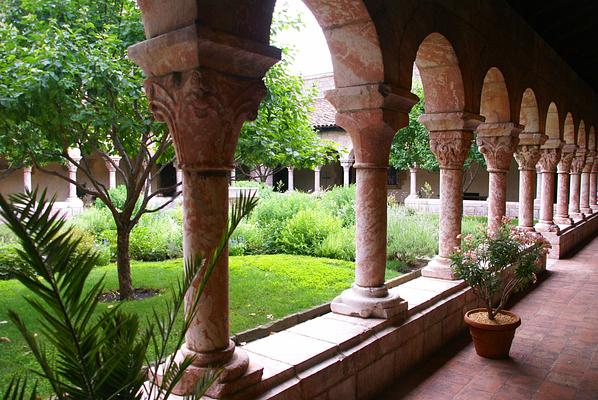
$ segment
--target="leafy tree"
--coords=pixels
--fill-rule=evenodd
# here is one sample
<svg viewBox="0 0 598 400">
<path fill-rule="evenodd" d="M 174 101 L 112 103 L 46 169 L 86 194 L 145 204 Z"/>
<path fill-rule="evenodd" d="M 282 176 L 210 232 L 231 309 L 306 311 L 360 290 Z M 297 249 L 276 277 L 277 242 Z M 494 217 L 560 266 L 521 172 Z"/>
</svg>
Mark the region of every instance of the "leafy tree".
<svg viewBox="0 0 598 400">
<path fill-rule="evenodd" d="M 305 89 L 303 80 L 300 76 L 290 73 L 289 66 L 293 59 L 293 49 L 278 44 L 283 50 L 283 60 L 270 69 L 264 78 L 267 93 L 260 106 L 256 120 L 244 124 L 240 136 L 236 152 L 236 163 L 246 175 L 253 175 L 263 182 L 269 176 L 286 167 L 309 168 L 324 164 L 333 158 L 336 151 L 335 146 L 330 142 L 323 142 L 310 123 L 309 115 L 313 110 L 316 88 Z M 271 36 L 275 38 L 280 32 L 290 29 L 299 29 L 302 25 L 301 16 L 289 16 L 284 10 L 274 17 Z"/>
<path fill-rule="evenodd" d="M 419 121 L 420 116 L 424 113 L 424 95 L 423 88 L 419 82 L 414 82 L 413 87 L 413 93 L 417 95 L 420 99 L 411 110 L 409 116 L 409 122 L 408 126 L 403 128 L 398 131 L 393 140 L 390 156 L 390 165 L 399 170 L 405 170 L 415 166 L 422 169 L 437 171 L 439 166 L 437 161 L 429 146 L 429 132 Z M 464 165 L 465 173 L 465 177 L 463 183 L 463 191 L 467 191 L 477 176 L 480 171 L 484 170 L 486 164 L 483 156 L 479 151 L 478 147 L 474 143 L 471 147 Z"/>
<path fill-rule="evenodd" d="M 7 0 L 0 4 L 0 95 L 0 151 L 13 168 L 24 162 L 34 164 L 39 169 L 77 185 L 80 191 L 102 201 L 112 213 L 117 229 L 117 258 L 120 297 L 126 299 L 133 295 L 130 265 L 129 246 L 130 232 L 144 213 L 154 212 L 166 206 L 150 209 L 149 202 L 155 196 L 175 190 L 177 186 L 152 190 L 150 172 L 163 168 L 174 156 L 169 135 L 164 125 L 153 122 L 142 87 L 143 77 L 140 69 L 125 57 L 127 46 L 145 39 L 138 9 L 133 2 L 118 0 Z M 122 206 L 115 204 L 106 186 L 92 170 L 90 161 L 95 154 L 113 165 L 127 190 L 126 200 Z M 75 164 L 91 184 L 86 185 L 70 180 L 67 174 L 46 170 L 44 165 L 52 161 Z M 72 148 L 78 149 L 83 156 L 81 162 L 72 156 Z M 119 166 L 111 161 L 112 154 L 123 158 Z"/>
</svg>

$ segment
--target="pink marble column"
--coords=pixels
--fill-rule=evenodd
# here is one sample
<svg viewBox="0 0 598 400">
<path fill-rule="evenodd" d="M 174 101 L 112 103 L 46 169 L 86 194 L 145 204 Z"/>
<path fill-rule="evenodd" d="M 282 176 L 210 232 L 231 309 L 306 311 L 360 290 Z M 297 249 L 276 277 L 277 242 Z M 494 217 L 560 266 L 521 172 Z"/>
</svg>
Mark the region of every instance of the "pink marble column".
<svg viewBox="0 0 598 400">
<path fill-rule="evenodd" d="M 558 179 L 557 204 L 556 209 L 556 213 L 554 217 L 554 222 L 559 225 L 566 227 L 573 224 L 573 219 L 570 218 L 569 213 L 569 189 L 570 181 L 569 177 L 571 165 L 575 154 L 576 145 L 566 144 L 562 149 L 561 157 L 557 167 Z"/>
<path fill-rule="evenodd" d="M 463 205 L 462 185 L 463 181 L 463 165 L 472 143 L 473 131 L 482 120 L 480 116 L 458 112 L 453 113 L 425 114 L 419 119 L 430 132 L 430 148 L 439 162 L 440 170 L 440 199 L 439 222 L 439 252 L 422 271 L 422 276 L 444 279 L 455 279 L 451 269 L 449 256 L 460 244 L 459 236 L 461 232 Z"/>
<path fill-rule="evenodd" d="M 513 123 L 508 122 L 506 123 L 485 123 L 480 125 L 477 129 L 477 137 L 476 142 L 486 161 L 489 178 L 488 217 L 488 228 L 490 232 L 495 231 L 506 214 L 506 206 L 507 174 L 509 170 L 511 160 L 519 140 L 518 137 L 522 127 Z"/>
<path fill-rule="evenodd" d="M 581 175 L 585 162 L 585 149 L 578 149 L 571 165 L 570 180 L 570 188 L 569 209 L 570 215 L 576 223 L 577 222 L 582 220 L 586 217 L 581 213 L 580 206 L 580 197 Z"/>
<path fill-rule="evenodd" d="M 535 204 L 540 204 L 541 195 L 542 187 L 542 176 L 541 172 L 540 167 L 536 165 L 536 189 L 535 198 L 534 200 Z"/>
<path fill-rule="evenodd" d="M 410 173 L 410 192 L 408 196 L 406 197 L 409 199 L 415 199 L 419 198 L 417 191 L 417 174 L 419 170 L 417 167 L 418 166 L 414 166 L 409 169 Z"/>
<path fill-rule="evenodd" d="M 590 188 L 589 199 L 590 207 L 594 213 L 598 212 L 598 204 L 596 198 L 597 198 L 596 193 L 598 189 L 597 179 L 598 167 L 598 158 L 595 157 L 590 176 Z"/>
<path fill-rule="evenodd" d="M 263 44 L 202 30 L 194 24 L 184 28 L 173 27 L 171 32 L 164 33 L 129 48 L 129 57 L 142 68 L 147 78 L 144 85 L 151 109 L 156 119 L 167 123 L 174 145 L 179 165 L 183 172 L 184 254 L 186 259 L 192 259 L 199 255 L 208 257 L 217 246 L 227 226 L 229 174 L 233 167 L 234 153 L 242 124 L 256 117 L 258 106 L 265 93 L 263 75 L 280 58 L 280 51 Z M 193 356 L 193 361 L 174 392 L 179 395 L 190 395 L 208 367 L 221 369 L 222 373 L 206 394 L 212 398 L 230 397 L 234 393 L 260 381 L 264 369 L 256 365 L 248 369 L 249 361 L 247 353 L 236 347 L 229 337 L 228 251 L 219 260 L 200 299 L 183 347 L 176 353 L 175 361 L 181 361 L 184 356 Z M 201 280 L 198 275 L 186 296 L 186 311 L 194 296 Z M 154 9 L 142 2 L 141 8 L 145 21 Z M 146 24 L 146 34 L 151 37 L 151 30 L 156 26 Z"/>
<path fill-rule="evenodd" d="M 534 206 L 534 180 L 536 173 L 536 165 L 540 158 L 540 145 L 546 141 L 546 136 L 539 133 L 534 133 L 522 132 L 519 137 L 519 144 L 516 152 L 514 156 L 519 166 L 519 207 L 518 212 L 519 228 L 523 230 L 533 230 Z"/>
<path fill-rule="evenodd" d="M 75 208 L 79 208 L 83 207 L 83 203 L 81 199 L 78 198 L 77 193 L 77 187 L 75 183 L 73 183 L 77 181 L 77 171 L 78 169 L 76 165 L 68 161 L 66 165 L 68 173 L 68 178 L 73 182 L 68 182 L 69 186 L 69 194 L 67 200 L 70 203 L 69 206 Z M 73 157 L 74 161 L 78 163 L 82 160 L 80 156 L 78 157 Z"/>
<path fill-rule="evenodd" d="M 385 285 L 387 226 L 387 177 L 388 161 L 392 140 L 397 130 L 408 124 L 408 112 L 418 99 L 409 92 L 396 92 L 394 88 L 379 84 L 372 84 L 353 87 L 338 88 L 327 92 L 326 97 L 335 107 L 337 111 L 336 120 L 338 125 L 344 128 L 350 135 L 354 146 L 356 178 L 356 252 L 355 281 L 351 288 L 345 291 L 332 302 L 331 309 L 336 313 L 366 318 L 371 317 L 391 319 L 401 319 L 406 316 L 407 304 L 396 291 L 390 292 Z"/>
<path fill-rule="evenodd" d="M 560 228 L 553 222 L 554 206 L 555 174 L 558 162 L 560 158 L 560 147 L 548 147 L 553 145 L 552 142 L 541 149 L 541 155 L 539 163 L 542 173 L 542 190 L 540 214 L 539 222 L 536 224 L 535 229 L 540 232 L 547 232 L 558 233 Z"/>
<path fill-rule="evenodd" d="M 581 180 L 580 184 L 581 186 L 580 211 L 587 216 L 594 212 L 590 206 L 590 175 L 591 175 L 594 162 L 595 152 L 589 151 L 586 156 L 585 164 L 581 174 Z"/>
</svg>

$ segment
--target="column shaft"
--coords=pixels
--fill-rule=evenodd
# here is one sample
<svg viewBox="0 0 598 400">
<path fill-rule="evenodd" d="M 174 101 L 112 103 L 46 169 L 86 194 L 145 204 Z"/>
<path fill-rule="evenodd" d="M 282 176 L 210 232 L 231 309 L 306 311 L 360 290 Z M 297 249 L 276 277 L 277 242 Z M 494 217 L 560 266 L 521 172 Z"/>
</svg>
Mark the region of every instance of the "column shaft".
<svg viewBox="0 0 598 400">
<path fill-rule="evenodd" d="M 533 228 L 534 195 L 534 179 L 536 174 L 535 170 L 520 170 L 519 179 L 519 208 L 518 213 L 519 223 L 519 227 L 524 228 Z"/>
<path fill-rule="evenodd" d="M 577 151 L 571 165 L 570 182 L 570 187 L 569 210 L 571 217 L 576 221 L 583 220 L 585 216 L 581 212 L 580 207 L 581 173 L 584 167 L 585 159 L 585 152 L 583 149 Z"/>
<path fill-rule="evenodd" d="M 288 179 L 288 192 L 293 192 L 295 188 L 294 187 L 294 168 L 292 167 L 287 167 Z"/>
<path fill-rule="evenodd" d="M 540 157 L 540 145 L 546 141 L 546 136 L 540 133 L 522 132 L 519 137 L 520 143 L 514 156 L 519 166 L 519 205 L 518 210 L 519 224 L 519 228 L 525 230 L 533 230 L 534 206 L 534 179 L 536 175 L 536 165 Z"/>
<path fill-rule="evenodd" d="M 319 193 L 321 189 L 321 166 L 320 168 L 319 166 L 314 168 L 314 191 L 315 193 Z"/>
<path fill-rule="evenodd" d="M 27 191 L 31 191 L 32 189 L 32 168 L 30 167 L 24 167 L 23 170 L 23 180 L 24 190 Z"/>
<path fill-rule="evenodd" d="M 542 188 L 541 201 L 540 216 L 538 224 L 536 224 L 535 229 L 540 232 L 559 232 L 559 227 L 553 222 L 554 196 L 554 188 L 556 168 L 559 161 L 561 152 L 559 148 L 546 148 L 541 151 L 539 163 L 542 173 Z"/>
<path fill-rule="evenodd" d="M 592 214 L 593 210 L 590 206 L 590 177 L 592 173 L 593 166 L 595 154 L 593 151 L 589 151 L 586 156 L 585 163 L 581 176 L 581 188 L 580 211 L 586 215 Z"/>
<path fill-rule="evenodd" d="M 589 201 L 590 207 L 594 213 L 598 211 L 598 205 L 596 199 L 597 198 L 596 194 L 598 189 L 597 178 L 598 166 L 598 162 L 595 158 L 593 165 L 592 170 L 590 174 L 590 178 Z"/>
<path fill-rule="evenodd" d="M 356 259 L 355 284 L 364 287 L 379 287 L 383 285 L 385 280 L 386 255 L 387 215 L 386 205 L 387 201 L 387 190 L 386 186 L 387 168 L 356 168 L 357 174 L 356 207 L 359 211 L 356 215 Z"/>
<path fill-rule="evenodd" d="M 417 167 L 413 167 L 409 169 L 410 173 L 410 192 L 408 197 L 414 199 L 419 197 L 417 191 L 417 175 L 418 169 Z"/>
</svg>

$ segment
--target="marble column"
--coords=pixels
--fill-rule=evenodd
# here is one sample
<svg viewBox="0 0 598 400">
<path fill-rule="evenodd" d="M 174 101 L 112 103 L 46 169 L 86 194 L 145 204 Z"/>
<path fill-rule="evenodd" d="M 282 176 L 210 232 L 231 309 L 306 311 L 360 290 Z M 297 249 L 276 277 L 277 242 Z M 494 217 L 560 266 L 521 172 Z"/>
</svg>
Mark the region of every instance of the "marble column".
<svg viewBox="0 0 598 400">
<path fill-rule="evenodd" d="M 26 166 L 28 167 L 23 167 L 23 182 L 24 190 L 25 192 L 33 190 L 32 189 L 32 167 Z"/>
<path fill-rule="evenodd" d="M 410 173 L 410 192 L 408 196 L 406 197 L 409 199 L 415 199 L 419 198 L 417 191 L 417 172 L 420 170 L 416 167 L 418 166 L 414 166 L 409 169 Z"/>
<path fill-rule="evenodd" d="M 598 158 L 595 158 L 593 163 L 592 170 L 590 176 L 590 188 L 589 199 L 590 207 L 594 213 L 598 212 L 598 204 L 596 198 L 597 198 L 596 193 L 598 189 L 597 172 L 598 174 Z"/>
<path fill-rule="evenodd" d="M 321 166 L 318 166 L 314 167 L 314 193 L 319 193 L 321 189 Z"/>
<path fill-rule="evenodd" d="M 179 164 L 176 160 L 173 164 L 174 167 L 176 172 L 176 179 L 177 185 L 180 185 L 180 189 L 179 187 L 178 190 L 182 190 L 183 180 L 184 175 L 182 169 L 181 169 Z"/>
<path fill-rule="evenodd" d="M 540 215 L 539 222 L 535 225 L 535 229 L 540 232 L 546 232 L 559 233 L 559 228 L 553 221 L 554 206 L 555 175 L 561 152 L 560 147 L 560 141 L 557 139 L 549 139 L 545 145 L 541 149 L 541 155 L 539 163 L 542 173 L 542 189 Z"/>
<path fill-rule="evenodd" d="M 353 164 L 353 160 L 341 160 L 341 165 L 343 169 L 343 186 L 347 188 L 350 184 L 350 169 Z"/>
<path fill-rule="evenodd" d="M 294 187 L 294 168 L 292 167 L 287 167 L 288 181 L 288 186 L 287 190 L 288 192 L 292 192 L 295 190 Z"/>
<path fill-rule="evenodd" d="M 176 156 L 183 173 L 183 245 L 185 259 L 193 259 L 198 256 L 208 257 L 218 245 L 227 226 L 229 202 L 228 198 L 229 174 L 233 167 L 236 144 L 243 123 L 256 117 L 259 104 L 266 92 L 263 81 L 264 74 L 280 57 L 280 51 L 264 44 L 200 29 L 194 23 L 188 27 L 164 33 L 129 48 L 129 57 L 142 68 L 147 78 L 144 85 L 150 108 L 156 119 L 167 124 L 173 140 Z M 199 299 L 199 305 L 194 314 L 182 348 L 176 354 L 175 359 L 178 363 L 185 357 L 193 357 L 192 365 L 187 368 L 175 390 L 176 395 L 190 395 L 208 367 L 220 369 L 221 373 L 217 382 L 208 389 L 207 396 L 214 398 L 230 397 L 235 393 L 260 381 L 264 369 L 255 364 L 249 369 L 249 356 L 230 340 L 229 313 L 228 250 L 224 250 Z M 199 273 L 186 296 L 186 313 L 202 279 Z M 144 18 L 155 9 L 140 3 Z M 150 31 L 155 26 L 146 24 L 146 34 L 151 37 Z M 158 379 L 163 379 L 157 370 Z M 159 29 L 166 29 L 162 23 Z"/>
<path fill-rule="evenodd" d="M 236 180 L 236 170 L 234 166 L 233 165 L 233 169 L 230 172 L 230 182 L 231 184 L 235 182 Z"/>
<path fill-rule="evenodd" d="M 444 279 L 455 279 L 451 268 L 449 256 L 460 244 L 459 236 L 461 232 L 463 205 L 463 166 L 471 145 L 473 137 L 473 131 L 483 119 L 476 115 L 457 112 L 453 113 L 425 114 L 420 117 L 420 122 L 430 131 L 430 148 L 438 161 L 440 168 L 439 252 L 422 271 L 422 276 Z"/>
<path fill-rule="evenodd" d="M 541 199 L 542 183 L 542 175 L 540 167 L 536 165 L 536 186 L 535 203 L 539 203 Z"/>
<path fill-rule="evenodd" d="M 588 151 L 586 155 L 585 164 L 582 170 L 580 183 L 581 187 L 580 192 L 580 211 L 586 216 L 591 214 L 594 212 L 590 206 L 590 176 L 592 172 L 594 162 L 595 152 Z M 594 196 L 595 199 L 595 193 Z"/>
<path fill-rule="evenodd" d="M 356 180 L 356 252 L 355 281 L 352 287 L 333 300 L 331 308 L 334 313 L 357 316 L 364 318 L 372 317 L 392 319 L 402 319 L 406 317 L 407 303 L 394 291 L 389 291 L 385 284 L 387 229 L 387 174 L 390 149 L 393 138 L 397 130 L 408 124 L 408 112 L 417 101 L 417 97 L 408 92 L 396 92 L 394 87 L 381 84 L 373 84 L 354 87 L 337 88 L 326 93 L 326 97 L 337 109 L 336 121 L 350 136 L 354 145 Z"/>
<path fill-rule="evenodd" d="M 536 173 L 536 165 L 540 158 L 540 146 L 546 141 L 547 137 L 540 133 L 536 133 L 522 132 L 519 136 L 519 145 L 514 156 L 519 166 L 519 201 L 518 216 L 519 228 L 523 230 L 534 230 L 533 226 L 534 212 L 534 180 Z"/>
<path fill-rule="evenodd" d="M 522 127 L 510 122 L 504 123 L 484 123 L 478 126 L 476 142 L 486 161 L 489 178 L 488 217 L 488 228 L 490 232 L 495 231 L 500 224 L 502 219 L 506 214 L 507 175 L 514 152 L 519 141 L 518 136 L 521 131 Z"/>
<path fill-rule="evenodd" d="M 570 215 L 576 223 L 586 217 L 581 213 L 580 206 L 580 197 L 581 175 L 585 162 L 585 149 L 577 149 L 576 153 L 571 165 L 570 174 L 570 186 L 569 209 Z"/>
<path fill-rule="evenodd" d="M 110 160 L 105 160 L 106 169 L 108 170 L 109 176 L 109 189 L 114 189 L 117 185 L 116 168 L 119 164 L 121 157 L 115 156 L 110 156 Z"/>
<path fill-rule="evenodd" d="M 569 215 L 569 198 L 570 172 L 571 164 L 575 155 L 576 146 L 571 144 L 565 144 L 562 148 L 560 160 L 557 165 L 558 183 L 556 213 L 553 219 L 555 223 L 564 227 L 569 226 L 573 224 L 573 220 Z"/>
</svg>

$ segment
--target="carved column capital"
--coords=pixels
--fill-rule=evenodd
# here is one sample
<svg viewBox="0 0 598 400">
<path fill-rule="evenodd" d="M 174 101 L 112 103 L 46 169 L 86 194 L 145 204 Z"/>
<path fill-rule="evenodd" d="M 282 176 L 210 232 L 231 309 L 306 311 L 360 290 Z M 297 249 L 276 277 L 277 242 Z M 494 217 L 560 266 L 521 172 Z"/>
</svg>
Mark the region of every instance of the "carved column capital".
<svg viewBox="0 0 598 400">
<path fill-rule="evenodd" d="M 518 143 L 518 138 L 510 135 L 508 136 L 478 136 L 476 142 L 487 163 L 487 168 L 488 172 L 508 172 L 511 160 L 512 157 Z"/>
<path fill-rule="evenodd" d="M 256 119 L 259 104 L 266 92 L 262 80 L 258 78 L 241 78 L 228 75 L 209 69 L 201 68 L 182 72 L 177 72 L 161 77 L 153 77 L 147 78 L 144 85 L 150 104 L 151 110 L 157 120 L 166 122 L 172 135 L 179 165 L 183 169 L 208 170 L 229 170 L 233 168 L 233 156 L 241 127 L 244 121 Z"/>
<path fill-rule="evenodd" d="M 407 125 L 409 117 L 409 112 L 413 105 L 417 103 L 418 98 L 409 92 L 383 83 L 370 84 L 333 89 L 326 92 L 326 97 L 336 108 L 336 123 L 348 132 L 353 144 L 355 159 L 355 168 L 366 168 L 387 167 L 391 143 L 397 130 Z"/>
<path fill-rule="evenodd" d="M 552 173 L 556 172 L 556 168 L 559 161 L 561 152 L 559 148 L 551 148 L 547 149 L 541 149 L 541 155 L 538 164 L 540 167 L 542 173 Z"/>
<path fill-rule="evenodd" d="M 568 151 L 563 151 L 561 155 L 560 161 L 558 163 L 558 173 L 568 173 L 570 172 L 571 164 L 576 153 Z"/>
<path fill-rule="evenodd" d="M 596 152 L 592 151 L 590 151 L 586 153 L 585 163 L 582 172 L 587 173 L 593 172 L 592 171 Z"/>
<path fill-rule="evenodd" d="M 438 161 L 441 169 L 462 169 L 466 158 L 470 149 L 473 137 L 473 133 L 469 131 L 442 131 L 438 132 L 430 132 L 430 149 L 434 154 Z"/>
<path fill-rule="evenodd" d="M 586 152 L 577 152 L 574 157 L 572 161 L 570 169 L 570 173 L 574 175 L 579 175 L 582 171 L 584 167 L 586 158 L 585 153 Z"/>
<path fill-rule="evenodd" d="M 539 145 L 518 145 L 514 156 L 519 166 L 519 170 L 524 170 L 535 171 L 536 164 L 540 158 L 541 153 Z"/>
</svg>

